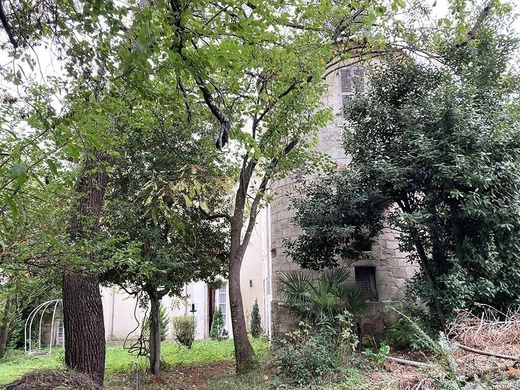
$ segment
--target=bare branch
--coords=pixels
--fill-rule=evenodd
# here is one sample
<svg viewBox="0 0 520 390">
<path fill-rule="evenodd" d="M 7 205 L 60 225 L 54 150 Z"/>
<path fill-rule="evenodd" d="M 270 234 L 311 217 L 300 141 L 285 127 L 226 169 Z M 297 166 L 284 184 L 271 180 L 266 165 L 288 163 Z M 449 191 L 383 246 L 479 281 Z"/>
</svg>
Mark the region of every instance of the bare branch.
<svg viewBox="0 0 520 390">
<path fill-rule="evenodd" d="M 462 42 L 456 45 L 456 47 L 461 47 L 465 46 L 475 39 L 476 35 L 478 31 L 482 26 L 484 24 L 485 20 L 489 15 L 494 2 L 493 0 L 490 0 L 486 5 L 481 11 L 475 23 L 468 33 L 466 39 Z"/>
<path fill-rule="evenodd" d="M 210 220 L 219 219 L 223 218 L 229 221 L 231 221 L 231 217 L 229 214 L 225 213 L 215 213 L 211 214 L 206 211 L 200 207 L 198 207 L 198 210 L 204 215 L 206 219 Z"/>
<path fill-rule="evenodd" d="M 4 1 L 0 0 L 0 20 L 2 25 L 8 36 L 9 40 L 15 49 L 18 48 L 18 42 L 15 37 L 13 29 L 8 20 L 3 6 Z"/>
</svg>

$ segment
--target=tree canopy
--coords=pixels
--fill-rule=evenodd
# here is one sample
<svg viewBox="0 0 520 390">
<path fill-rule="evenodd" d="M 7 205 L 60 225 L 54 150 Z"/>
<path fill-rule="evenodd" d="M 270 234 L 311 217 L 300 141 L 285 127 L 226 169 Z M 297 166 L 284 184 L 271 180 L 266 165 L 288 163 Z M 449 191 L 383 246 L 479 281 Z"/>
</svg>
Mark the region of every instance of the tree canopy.
<svg viewBox="0 0 520 390">
<path fill-rule="evenodd" d="M 365 96 L 359 96 L 349 109 L 349 122 L 345 128 L 345 151 L 353 160 L 344 172 L 334 173 L 306 190 L 298 205 L 297 221 L 305 233 L 291 245 L 291 256 L 304 267 L 318 269 L 337 266 L 342 259 L 355 259 L 360 253 L 358 243 L 364 239 L 375 239 L 385 225 L 396 230 L 402 252 L 409 254 L 409 259 L 421 266 L 411 288 L 429 308 L 435 321 L 442 326 L 457 308 L 468 307 L 477 301 L 503 309 L 518 299 L 520 266 L 518 255 L 520 233 L 519 192 L 520 136 L 518 90 L 518 75 L 509 65 L 516 52 L 518 40 L 496 26 L 505 23 L 499 11 L 489 22 L 478 29 L 471 41 L 444 43 L 440 49 L 442 63 L 430 64 L 392 57 L 371 75 L 371 91 Z"/>
</svg>

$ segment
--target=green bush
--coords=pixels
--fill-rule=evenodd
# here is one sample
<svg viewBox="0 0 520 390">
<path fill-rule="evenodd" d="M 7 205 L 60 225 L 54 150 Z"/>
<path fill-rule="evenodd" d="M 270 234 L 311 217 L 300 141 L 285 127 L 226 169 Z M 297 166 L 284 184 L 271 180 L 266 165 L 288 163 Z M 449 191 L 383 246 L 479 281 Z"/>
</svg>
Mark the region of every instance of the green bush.
<svg viewBox="0 0 520 390">
<path fill-rule="evenodd" d="M 178 342 L 186 347 L 191 348 L 194 340 L 195 334 L 195 321 L 193 316 L 181 316 L 173 318 L 172 320 L 175 337 Z"/>
<path fill-rule="evenodd" d="M 252 309 L 251 316 L 251 336 L 254 338 L 259 338 L 262 332 L 261 323 L 261 319 L 258 304 L 256 299 Z"/>
<path fill-rule="evenodd" d="M 411 307 L 404 309 L 402 314 L 398 312 L 400 314 L 400 318 L 387 327 L 384 332 L 381 339 L 382 343 L 388 345 L 393 348 L 398 350 L 411 348 L 414 349 L 424 349 L 418 341 L 417 329 L 415 324 L 419 326 L 422 330 L 432 338 L 436 338 L 436 332 L 429 326 L 427 321 L 428 315 L 419 309 Z"/>
<path fill-rule="evenodd" d="M 161 341 L 165 341 L 167 339 L 167 335 L 169 323 L 170 319 L 166 308 L 165 306 L 161 304 L 159 310 L 160 323 L 160 327 Z M 145 329 L 149 330 L 150 328 L 150 320 L 148 316 L 147 315 L 145 322 Z"/>
<path fill-rule="evenodd" d="M 334 322 L 326 321 L 322 322 L 316 327 L 317 331 L 312 331 L 312 327 L 302 321 L 298 329 L 288 334 L 286 339 L 282 340 L 274 349 L 274 363 L 279 372 L 291 381 L 301 386 L 320 383 L 327 377 L 336 374 L 340 371 L 342 361 L 355 350 L 358 341 L 353 329 L 352 315 L 348 312 L 338 316 Z"/>
<path fill-rule="evenodd" d="M 350 270 L 345 268 L 336 268 L 338 269 L 324 271 L 316 278 L 312 275 L 306 272 L 298 271 L 291 271 L 284 274 L 280 279 L 280 289 L 287 303 L 289 310 L 301 320 L 311 323 L 316 324 L 324 320 L 331 321 L 346 310 L 354 316 L 357 320 L 365 313 L 368 307 L 365 299 L 356 287 L 352 286 L 349 280 Z"/>
<path fill-rule="evenodd" d="M 210 332 L 210 336 L 212 339 L 221 340 L 227 338 L 228 335 L 226 329 L 225 331 L 224 324 L 223 315 L 219 307 L 214 313 L 211 326 Z"/>
</svg>

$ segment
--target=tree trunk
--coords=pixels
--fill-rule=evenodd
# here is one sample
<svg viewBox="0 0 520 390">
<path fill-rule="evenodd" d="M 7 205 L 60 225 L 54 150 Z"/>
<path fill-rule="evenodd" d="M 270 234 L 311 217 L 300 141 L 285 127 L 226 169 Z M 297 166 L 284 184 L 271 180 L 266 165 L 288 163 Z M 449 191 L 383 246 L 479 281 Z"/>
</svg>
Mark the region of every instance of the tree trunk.
<svg viewBox="0 0 520 390">
<path fill-rule="evenodd" d="M 149 328 L 150 330 L 150 372 L 154 375 L 160 375 L 160 364 L 161 342 L 161 335 L 160 312 L 160 301 L 158 297 L 153 294 L 149 294 L 150 306 Z"/>
<path fill-rule="evenodd" d="M 93 273 L 88 274 L 73 270 L 67 270 L 63 276 L 63 306 L 65 341 L 65 362 L 68 368 L 88 374 L 97 382 L 102 385 L 104 380 L 105 340 L 102 302 L 99 287 L 99 279 L 97 274 Z M 85 158 L 81 175 L 76 185 L 76 191 L 79 197 L 75 212 L 71 216 L 69 228 L 69 235 L 73 241 L 85 241 L 95 235 L 99 227 L 99 219 L 103 204 L 108 178 L 106 170 L 107 156 L 97 151 Z M 85 254 L 91 264 L 95 264 L 96 259 L 93 253 Z"/>
<path fill-rule="evenodd" d="M 237 373 L 243 373 L 252 369 L 254 365 L 254 352 L 248 338 L 241 291 L 240 280 L 240 270 L 244 254 L 241 250 L 236 253 L 232 251 L 230 255 L 229 272 L 229 294 L 234 346 L 236 363 L 236 369 Z"/>
<path fill-rule="evenodd" d="M 86 275 L 69 273 L 63 277 L 63 306 L 65 341 L 65 362 L 68 368 L 87 374 L 102 385 L 104 378 L 105 344 L 102 301 L 99 289 L 99 283 L 97 275 Z"/>
<path fill-rule="evenodd" d="M 7 298 L 4 308 L 2 319 L 0 326 L 0 360 L 4 357 L 7 350 L 7 346 L 9 335 L 9 327 L 10 323 L 9 318 L 10 312 L 11 298 Z"/>
<path fill-rule="evenodd" d="M 416 228 L 410 225 L 408 228 L 418 255 L 421 268 L 424 273 L 427 282 L 431 287 L 433 291 L 432 298 L 434 305 L 435 313 L 438 317 L 442 330 L 445 330 L 446 324 L 443 309 L 436 292 L 437 288 L 435 282 L 433 273 L 428 264 L 428 258 L 419 234 Z M 397 202 L 403 212 L 410 213 L 412 212 L 411 208 L 407 205 L 405 200 Z"/>
</svg>

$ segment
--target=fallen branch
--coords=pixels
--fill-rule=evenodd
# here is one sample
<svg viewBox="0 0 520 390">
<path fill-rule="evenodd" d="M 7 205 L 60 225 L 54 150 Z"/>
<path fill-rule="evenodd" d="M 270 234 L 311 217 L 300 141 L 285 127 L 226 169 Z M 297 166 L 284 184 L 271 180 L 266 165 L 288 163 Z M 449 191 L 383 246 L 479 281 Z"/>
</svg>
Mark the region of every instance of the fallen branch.
<svg viewBox="0 0 520 390">
<path fill-rule="evenodd" d="M 510 356 L 508 355 L 504 355 L 486 351 L 481 350 L 469 347 L 463 345 L 459 345 L 460 348 L 465 351 L 483 355 L 496 357 L 498 358 L 516 361 L 519 361 L 520 359 L 519 357 Z"/>
<path fill-rule="evenodd" d="M 433 368 L 433 365 L 426 363 L 409 360 L 394 357 L 388 356 L 386 359 L 400 364 L 407 365 L 414 367 L 425 368 Z"/>
</svg>

